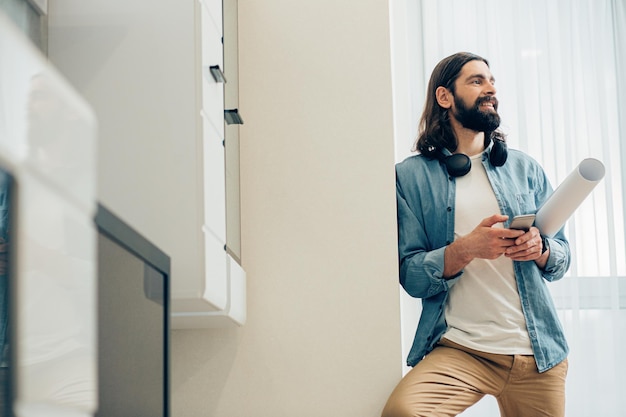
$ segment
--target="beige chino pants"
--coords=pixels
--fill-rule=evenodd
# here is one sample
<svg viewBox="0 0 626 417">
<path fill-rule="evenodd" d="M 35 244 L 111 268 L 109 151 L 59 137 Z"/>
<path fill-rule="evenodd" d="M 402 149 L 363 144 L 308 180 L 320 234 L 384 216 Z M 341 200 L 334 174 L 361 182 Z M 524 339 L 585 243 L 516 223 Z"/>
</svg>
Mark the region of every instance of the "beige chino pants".
<svg viewBox="0 0 626 417">
<path fill-rule="evenodd" d="M 382 417 L 456 416 L 477 402 L 485 395 L 493 395 L 498 403 L 502 417 L 563 417 L 565 412 L 565 382 L 568 365 L 567 360 L 543 373 L 538 372 L 533 356 L 523 355 L 504 355 L 485 353 L 466 348 L 450 341 L 443 339 L 438 346 L 411 370 L 400 382 L 392 393 L 384 409 Z"/>
</svg>

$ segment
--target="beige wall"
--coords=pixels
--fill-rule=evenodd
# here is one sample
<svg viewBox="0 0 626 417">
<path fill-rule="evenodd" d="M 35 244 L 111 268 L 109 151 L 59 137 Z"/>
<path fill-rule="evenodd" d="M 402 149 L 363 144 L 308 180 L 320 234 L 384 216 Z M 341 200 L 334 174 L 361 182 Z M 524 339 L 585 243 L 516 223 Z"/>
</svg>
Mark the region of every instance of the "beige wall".
<svg viewBox="0 0 626 417">
<path fill-rule="evenodd" d="M 397 284 L 393 130 L 389 41 L 388 2 L 379 0 L 344 1 L 330 0 L 239 0 L 240 24 L 240 110 L 246 124 L 241 128 L 242 260 L 248 275 L 248 323 L 242 328 L 174 331 L 172 339 L 172 408 L 174 416 L 247 417 L 317 417 L 378 417 L 389 392 L 401 376 L 400 326 Z"/>
</svg>

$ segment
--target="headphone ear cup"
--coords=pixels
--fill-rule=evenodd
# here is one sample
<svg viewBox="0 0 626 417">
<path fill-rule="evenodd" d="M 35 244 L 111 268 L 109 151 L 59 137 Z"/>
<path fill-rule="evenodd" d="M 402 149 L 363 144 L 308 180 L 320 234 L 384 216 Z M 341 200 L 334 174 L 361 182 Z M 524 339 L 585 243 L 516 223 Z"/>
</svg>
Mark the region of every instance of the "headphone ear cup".
<svg viewBox="0 0 626 417">
<path fill-rule="evenodd" d="M 495 167 L 499 167 L 505 164 L 508 156 L 508 146 L 504 141 L 500 140 L 494 140 L 494 141 L 489 157 L 490 163 Z"/>
<path fill-rule="evenodd" d="M 446 157 L 445 160 L 445 164 L 449 175 L 454 177 L 458 177 L 466 175 L 471 169 L 471 159 L 467 155 L 463 154 L 454 154 Z"/>
</svg>

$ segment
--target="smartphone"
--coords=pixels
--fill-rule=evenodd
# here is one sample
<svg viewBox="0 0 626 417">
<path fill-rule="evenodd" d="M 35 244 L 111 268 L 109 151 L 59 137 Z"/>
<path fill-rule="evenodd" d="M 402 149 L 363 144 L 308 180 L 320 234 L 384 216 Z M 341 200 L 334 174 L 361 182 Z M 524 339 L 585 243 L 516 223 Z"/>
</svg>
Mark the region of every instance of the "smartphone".
<svg viewBox="0 0 626 417">
<path fill-rule="evenodd" d="M 528 214 L 526 215 L 519 215 L 514 217 L 511 222 L 509 226 L 510 229 L 516 229 L 528 231 L 533 224 L 535 219 L 535 214 Z"/>
</svg>

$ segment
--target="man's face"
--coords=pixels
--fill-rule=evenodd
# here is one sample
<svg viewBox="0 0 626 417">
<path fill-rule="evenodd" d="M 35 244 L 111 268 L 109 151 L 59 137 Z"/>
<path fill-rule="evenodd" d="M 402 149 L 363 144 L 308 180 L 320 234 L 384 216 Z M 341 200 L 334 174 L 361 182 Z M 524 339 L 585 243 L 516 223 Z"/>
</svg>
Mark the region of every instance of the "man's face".
<svg viewBox="0 0 626 417">
<path fill-rule="evenodd" d="M 500 124 L 500 117 L 497 112 L 498 102 L 495 95 L 496 91 L 494 84 L 495 81 L 489 70 L 488 66 L 482 61 L 473 60 L 463 66 L 461 73 L 455 83 L 454 104 L 451 109 L 452 114 L 461 124 L 465 128 L 480 132 L 491 131 L 497 129 Z"/>
</svg>

